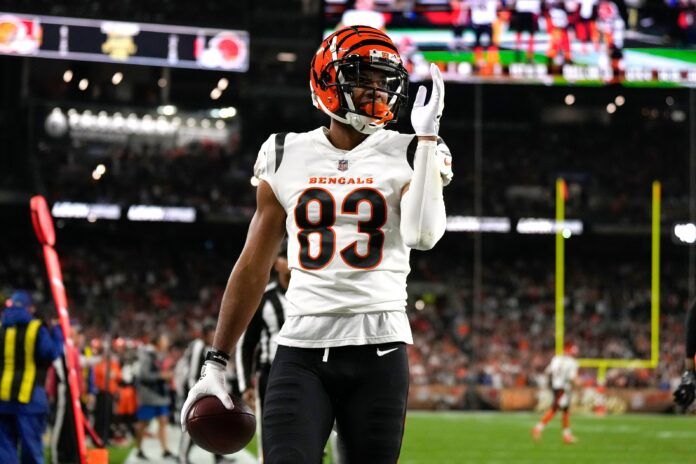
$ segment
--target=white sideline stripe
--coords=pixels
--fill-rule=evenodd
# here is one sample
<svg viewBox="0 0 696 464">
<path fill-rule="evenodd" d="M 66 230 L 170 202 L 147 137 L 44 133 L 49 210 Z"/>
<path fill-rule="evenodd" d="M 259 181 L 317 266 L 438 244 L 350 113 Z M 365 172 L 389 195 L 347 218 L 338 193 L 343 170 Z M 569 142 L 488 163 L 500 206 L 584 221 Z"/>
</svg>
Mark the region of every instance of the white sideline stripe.
<svg viewBox="0 0 696 464">
<path fill-rule="evenodd" d="M 148 458 L 147 462 L 140 460 L 136 457 L 137 449 L 133 448 L 127 459 L 125 460 L 125 464 L 174 464 L 178 461 L 161 459 L 162 452 L 157 437 L 157 428 L 156 421 L 153 420 L 148 430 L 152 435 L 152 437 L 143 439 L 143 449 L 144 453 Z M 214 463 L 214 456 L 200 448 L 194 445 L 189 456 L 189 462 L 197 464 L 201 464 Z M 179 447 L 179 440 L 182 433 L 180 427 L 176 426 L 168 425 L 167 434 L 167 439 L 169 446 L 169 450 L 176 454 Z M 235 464 L 257 464 L 258 462 L 255 456 L 245 450 L 243 450 L 233 455 L 228 455 L 227 457 L 234 456 Z"/>
</svg>

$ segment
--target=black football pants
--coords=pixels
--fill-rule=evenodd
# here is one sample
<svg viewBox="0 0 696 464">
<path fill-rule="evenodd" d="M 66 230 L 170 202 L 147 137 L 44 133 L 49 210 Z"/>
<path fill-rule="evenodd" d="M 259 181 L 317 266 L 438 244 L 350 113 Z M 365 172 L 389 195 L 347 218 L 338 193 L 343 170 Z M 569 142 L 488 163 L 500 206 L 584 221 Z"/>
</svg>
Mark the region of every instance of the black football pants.
<svg viewBox="0 0 696 464">
<path fill-rule="evenodd" d="M 326 349 L 308 349 L 279 346 L 272 365 L 263 410 L 263 450 L 266 464 L 320 464 L 323 451 L 335 420 L 347 464 L 397 463 L 403 435 L 409 382 L 408 361 L 405 343 L 391 343 L 379 345 L 351 346 Z"/>
</svg>

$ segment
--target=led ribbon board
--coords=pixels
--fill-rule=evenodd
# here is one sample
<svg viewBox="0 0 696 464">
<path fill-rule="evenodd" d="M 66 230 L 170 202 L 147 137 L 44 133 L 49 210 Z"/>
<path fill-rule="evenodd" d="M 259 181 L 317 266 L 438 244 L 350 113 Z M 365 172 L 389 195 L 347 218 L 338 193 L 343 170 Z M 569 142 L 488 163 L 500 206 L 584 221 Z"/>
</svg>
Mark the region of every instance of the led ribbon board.
<svg viewBox="0 0 696 464">
<path fill-rule="evenodd" d="M 0 54 L 71 60 L 199 69 L 246 72 L 249 64 L 249 34 L 245 31 L 140 23 L 10 13 L 0 12 Z"/>
</svg>

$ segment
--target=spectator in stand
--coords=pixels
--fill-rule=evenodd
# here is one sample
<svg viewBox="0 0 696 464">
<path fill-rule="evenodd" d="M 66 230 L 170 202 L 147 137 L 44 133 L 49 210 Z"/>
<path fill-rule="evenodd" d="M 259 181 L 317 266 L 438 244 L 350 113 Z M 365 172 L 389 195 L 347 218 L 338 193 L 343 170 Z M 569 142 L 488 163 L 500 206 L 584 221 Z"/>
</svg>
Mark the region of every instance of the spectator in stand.
<svg viewBox="0 0 696 464">
<path fill-rule="evenodd" d="M 121 370 L 119 360 L 108 346 L 104 347 L 100 339 L 96 339 L 100 342 L 95 344 L 95 352 L 100 357 L 94 368 L 96 393 L 96 400 L 94 424 L 95 431 L 102 439 L 105 445 L 109 443 L 112 433 L 114 402 L 116 396 L 118 392 L 118 386 L 121 380 Z"/>
<path fill-rule="evenodd" d="M 128 434 L 135 438 L 136 434 L 135 427 L 137 407 L 137 395 L 135 387 L 135 381 L 137 354 L 134 346 L 135 342 L 131 341 L 127 341 L 122 338 L 117 338 L 115 342 L 115 351 L 121 355 L 122 362 L 121 377 L 118 388 L 118 403 L 116 409 L 116 420 L 118 427 L 119 441 L 123 442 Z"/>
<path fill-rule="evenodd" d="M 167 443 L 167 425 L 170 408 L 169 384 L 173 376 L 173 370 L 164 370 L 163 364 L 169 351 L 170 343 L 169 337 L 164 333 L 160 333 L 153 345 L 147 342 L 139 348 L 138 357 L 137 390 L 138 398 L 138 409 L 136 415 L 138 420 L 136 434 L 137 458 L 142 459 L 147 459 L 142 449 L 142 442 L 148 426 L 153 419 L 157 418 L 158 424 L 158 437 L 162 450 L 162 459 L 176 460 L 176 456 L 169 451 Z"/>
</svg>

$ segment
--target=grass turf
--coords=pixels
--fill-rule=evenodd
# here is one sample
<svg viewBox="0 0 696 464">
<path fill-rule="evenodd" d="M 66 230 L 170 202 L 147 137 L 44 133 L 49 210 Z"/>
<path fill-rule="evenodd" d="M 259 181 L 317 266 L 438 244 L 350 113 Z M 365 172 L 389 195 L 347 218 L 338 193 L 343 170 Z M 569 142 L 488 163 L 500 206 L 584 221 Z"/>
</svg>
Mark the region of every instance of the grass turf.
<svg viewBox="0 0 696 464">
<path fill-rule="evenodd" d="M 592 416 L 571 416 L 571 425 L 580 442 L 573 445 L 562 444 L 560 436 L 560 418 L 556 417 L 548 426 L 541 441 L 536 444 L 531 438 L 531 429 L 541 414 L 521 413 L 493 413 L 423 412 L 411 411 L 408 416 L 399 464 L 459 464 L 463 463 L 492 464 L 664 464 L 696 462 L 696 417 L 681 417 L 662 415 L 627 415 L 599 418 Z M 128 455 L 129 448 L 110 449 L 110 463 L 122 463 Z M 256 439 L 246 449 L 256 455 Z"/>
<path fill-rule="evenodd" d="M 474 63 L 474 53 L 471 51 L 425 51 L 421 53 L 428 62 L 465 62 Z M 517 51 L 502 49 L 499 52 L 500 62 L 505 65 L 509 65 L 512 63 L 520 62 L 520 59 L 525 60 L 526 52 L 522 52 L 518 57 Z M 533 58 L 534 63 L 546 64 L 548 60 L 545 55 L 538 53 L 534 53 Z"/>
<path fill-rule="evenodd" d="M 580 442 L 573 445 L 562 444 L 560 436 L 560 418 L 556 417 L 548 426 L 541 441 L 536 444 L 531 438 L 531 429 L 541 415 L 524 413 L 428 413 L 411 412 L 407 420 L 400 464 L 440 463 L 472 463 L 483 464 L 506 463 L 523 464 L 527 463 L 632 464 L 696 462 L 696 418 L 659 415 L 628 415 L 599 418 L 591 416 L 571 416 L 571 425 Z"/>
</svg>

